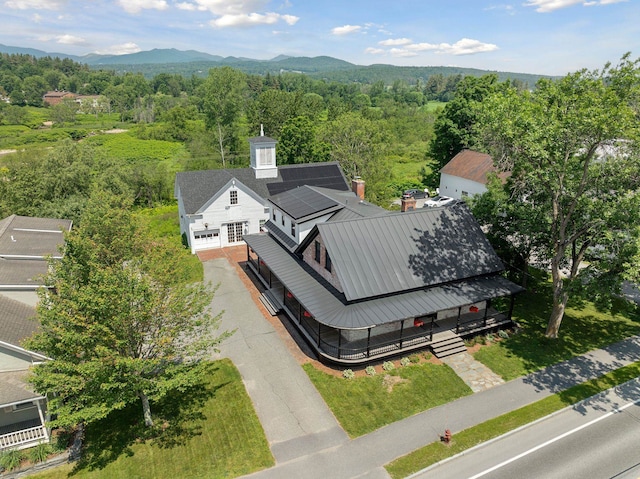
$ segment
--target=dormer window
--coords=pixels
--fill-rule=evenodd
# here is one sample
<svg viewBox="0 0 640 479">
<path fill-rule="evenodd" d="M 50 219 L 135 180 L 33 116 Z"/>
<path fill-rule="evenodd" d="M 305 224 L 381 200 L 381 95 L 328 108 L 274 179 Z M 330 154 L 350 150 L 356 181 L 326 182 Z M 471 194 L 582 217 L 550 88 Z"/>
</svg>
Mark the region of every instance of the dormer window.
<svg viewBox="0 0 640 479">
<path fill-rule="evenodd" d="M 291 236 L 295 238 L 296 236 L 296 223 L 292 221 L 291 224 Z"/>
<path fill-rule="evenodd" d="M 330 257 L 328 252 L 325 249 L 325 269 L 329 272 L 333 271 L 332 270 L 332 265 Z"/>
<path fill-rule="evenodd" d="M 237 190 L 230 190 L 230 204 L 233 205 L 237 205 L 238 203 L 238 194 Z"/>
<path fill-rule="evenodd" d="M 321 255 L 321 246 L 319 242 L 317 241 L 316 240 L 314 244 L 315 246 L 315 253 L 314 258 L 316 262 L 320 263 Z"/>
<path fill-rule="evenodd" d="M 275 223 L 276 219 L 276 212 L 275 207 L 272 212 L 272 219 Z"/>
<path fill-rule="evenodd" d="M 285 224 L 285 219 L 284 212 L 281 216 L 281 223 L 283 227 Z"/>
</svg>

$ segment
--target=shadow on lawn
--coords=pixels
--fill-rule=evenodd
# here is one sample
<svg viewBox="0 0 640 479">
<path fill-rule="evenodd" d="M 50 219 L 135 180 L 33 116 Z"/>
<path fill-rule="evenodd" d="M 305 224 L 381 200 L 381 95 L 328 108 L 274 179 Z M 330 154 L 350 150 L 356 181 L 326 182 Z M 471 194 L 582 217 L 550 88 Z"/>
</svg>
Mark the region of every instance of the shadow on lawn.
<svg viewBox="0 0 640 479">
<path fill-rule="evenodd" d="M 82 456 L 73 469 L 72 474 L 85 470 L 102 469 L 122 456 L 134 456 L 132 445 L 146 442 L 159 448 L 170 448 L 185 444 L 189 439 L 201 434 L 202 425 L 206 418 L 203 410 L 206 402 L 214 395 L 229 382 L 211 384 L 209 377 L 220 367 L 214 363 L 206 366 L 206 372 L 202 381 L 180 391 L 172 391 L 161 400 L 151 405 L 154 416 L 154 426 L 148 429 L 144 424 L 141 405 L 139 402 L 119 411 L 114 412 L 104 419 L 87 426 Z"/>
<path fill-rule="evenodd" d="M 502 343 L 508 354 L 520 358 L 527 370 L 535 372 L 524 378 L 524 382 L 533 385 L 539 391 L 547 390 L 557 392 L 610 371 L 612 366 L 617 369 L 623 365 L 622 360 L 631 361 L 639 360 L 640 340 L 631 337 L 640 333 L 640 327 L 636 310 L 632 308 L 624 311 L 624 318 L 614 318 L 612 314 L 604 317 L 588 313 L 589 306 L 587 302 L 579 301 L 571 301 L 563 320 L 558 340 L 546 338 L 544 334 L 551 310 L 550 300 L 551 294 L 549 289 L 543 287 L 537 291 L 533 291 L 523 294 L 517 302 L 516 315 L 523 328 L 522 332 Z M 610 354 L 599 356 L 591 354 L 584 354 L 595 349 L 603 349 Z M 586 356 L 575 357 L 582 354 Z"/>
</svg>

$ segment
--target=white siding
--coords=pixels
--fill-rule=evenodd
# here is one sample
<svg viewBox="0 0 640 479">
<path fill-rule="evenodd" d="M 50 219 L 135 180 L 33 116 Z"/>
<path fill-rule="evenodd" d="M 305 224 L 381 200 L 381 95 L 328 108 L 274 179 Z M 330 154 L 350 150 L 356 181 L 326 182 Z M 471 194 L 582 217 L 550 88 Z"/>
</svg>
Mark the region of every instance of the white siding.
<svg viewBox="0 0 640 479">
<path fill-rule="evenodd" d="M 268 219 L 268 212 L 265 213 L 265 203 L 257 200 L 256 195 L 243 185 L 236 183 L 236 185 L 230 185 L 218 193 L 213 201 L 200 214 L 187 217 L 187 229 L 192 253 L 201 250 L 223 247 L 242 243 L 242 241 L 229 243 L 229 225 L 242 224 L 242 234 L 252 234 L 260 232 L 260 221 Z M 230 195 L 231 190 L 237 190 L 237 204 L 231 204 Z M 196 240 L 196 235 L 201 235 L 201 239 Z"/>
<path fill-rule="evenodd" d="M 466 192 L 469 197 L 477 194 L 481 194 L 487 191 L 486 186 L 483 184 L 463 178 L 446 174 L 441 174 L 439 190 L 441 195 L 459 199 L 463 198 L 463 192 Z"/>
</svg>

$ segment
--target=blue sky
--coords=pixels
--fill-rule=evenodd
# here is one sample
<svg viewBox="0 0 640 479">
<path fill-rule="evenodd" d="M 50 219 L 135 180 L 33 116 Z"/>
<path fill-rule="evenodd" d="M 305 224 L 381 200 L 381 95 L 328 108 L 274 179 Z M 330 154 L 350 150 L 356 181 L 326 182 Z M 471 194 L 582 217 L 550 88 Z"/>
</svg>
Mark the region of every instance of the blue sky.
<svg viewBox="0 0 640 479">
<path fill-rule="evenodd" d="M 640 6 L 637 0 L 520 0 L 514 4 L 477 0 L 109 0 L 0 0 L 2 14 L 0 22 L 0 44 L 80 55 L 94 52 L 120 54 L 160 48 L 192 49 L 218 55 L 269 59 L 281 54 L 293 56 L 331 56 L 362 65 L 378 63 L 415 66 L 459 66 L 491 70 L 560 75 L 583 68 L 600 68 L 608 61 L 615 63 L 627 51 L 635 58 L 640 56 Z"/>
</svg>

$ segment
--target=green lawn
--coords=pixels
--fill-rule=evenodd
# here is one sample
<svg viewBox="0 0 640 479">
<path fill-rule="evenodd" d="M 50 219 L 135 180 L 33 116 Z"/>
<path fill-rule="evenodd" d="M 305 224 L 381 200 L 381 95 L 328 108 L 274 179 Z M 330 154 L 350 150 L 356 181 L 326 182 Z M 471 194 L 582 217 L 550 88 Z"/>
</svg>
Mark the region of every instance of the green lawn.
<svg viewBox="0 0 640 479">
<path fill-rule="evenodd" d="M 439 442 L 432 443 L 390 463 L 386 468 L 392 478 L 402 478 L 481 443 L 515 429 L 596 394 L 600 392 L 640 376 L 640 361 L 619 369 L 598 378 L 573 387 L 563 392 L 551 396 L 521 408 L 455 434 L 449 446 Z"/>
<path fill-rule="evenodd" d="M 506 340 L 481 349 L 475 354 L 475 358 L 503 377 L 507 381 L 595 349 L 600 348 L 636 334 L 640 334 L 640 316 L 637 310 L 621 300 L 617 304 L 613 311 L 601 311 L 592 303 L 575 299 L 570 301 L 560 328 L 559 338 L 554 340 L 546 338 L 544 334 L 551 309 L 551 292 L 549 286 L 544 284 L 536 286 L 536 293 L 530 291 L 517 297 L 514 318 L 523 328 L 521 333 Z"/>
<path fill-rule="evenodd" d="M 224 478 L 235 477 L 273 466 L 274 462 L 263 431 L 237 370 L 229 360 L 223 360 L 211 364 L 209 373 L 210 381 L 207 385 L 173 395 L 160 404 L 153 405 L 155 415 L 164 418 L 165 430 L 155 438 L 144 440 L 139 439 L 145 434 L 140 407 L 132 407 L 113 414 L 103 421 L 91 425 L 87 428 L 84 452 L 81 461 L 74 466 L 66 465 L 32 477 L 36 479 L 89 478 L 93 479 L 172 478 L 188 479 L 195 478 Z M 156 420 L 162 426 L 163 420 Z"/>
<path fill-rule="evenodd" d="M 411 365 L 402 367 L 384 374 L 347 379 L 330 375 L 321 371 L 309 363 L 303 366 L 308 375 L 342 426 L 351 438 L 368 433 L 381 427 L 433 407 L 443 404 L 472 393 L 470 389 L 448 366 L 425 363 L 420 365 Z M 394 385 L 390 392 L 383 382 L 385 374 L 400 378 L 403 381 Z"/>
</svg>

